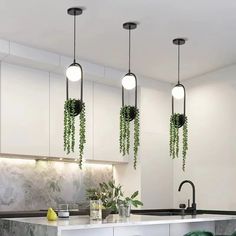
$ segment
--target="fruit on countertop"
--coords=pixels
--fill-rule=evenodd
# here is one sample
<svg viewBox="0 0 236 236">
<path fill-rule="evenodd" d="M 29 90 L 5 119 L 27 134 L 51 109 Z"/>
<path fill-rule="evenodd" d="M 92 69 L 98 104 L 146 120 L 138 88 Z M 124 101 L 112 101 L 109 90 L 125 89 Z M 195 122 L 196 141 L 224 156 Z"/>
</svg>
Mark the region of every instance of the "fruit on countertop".
<svg viewBox="0 0 236 236">
<path fill-rule="evenodd" d="M 49 208 L 47 212 L 47 217 L 48 221 L 55 221 L 59 218 L 58 217 L 55 211 L 51 208 Z"/>
</svg>

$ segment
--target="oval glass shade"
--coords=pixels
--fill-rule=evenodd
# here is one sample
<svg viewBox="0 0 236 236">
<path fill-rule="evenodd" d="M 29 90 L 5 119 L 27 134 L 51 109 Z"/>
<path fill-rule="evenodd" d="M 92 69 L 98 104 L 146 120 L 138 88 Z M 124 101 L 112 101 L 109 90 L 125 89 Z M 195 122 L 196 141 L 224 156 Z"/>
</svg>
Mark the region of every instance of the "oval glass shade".
<svg viewBox="0 0 236 236">
<path fill-rule="evenodd" d="M 66 76 L 68 79 L 69 80 L 75 82 L 75 81 L 79 81 L 81 79 L 82 75 L 82 70 L 80 65 L 76 63 L 71 64 L 67 69 L 66 72 Z"/>
<path fill-rule="evenodd" d="M 125 89 L 130 90 L 135 88 L 136 84 L 136 79 L 134 74 L 130 73 L 126 74 L 122 79 L 122 84 Z"/>
<path fill-rule="evenodd" d="M 183 86 L 179 85 L 176 85 L 172 90 L 172 94 L 175 99 L 180 99 L 184 98 L 185 92 Z"/>
</svg>

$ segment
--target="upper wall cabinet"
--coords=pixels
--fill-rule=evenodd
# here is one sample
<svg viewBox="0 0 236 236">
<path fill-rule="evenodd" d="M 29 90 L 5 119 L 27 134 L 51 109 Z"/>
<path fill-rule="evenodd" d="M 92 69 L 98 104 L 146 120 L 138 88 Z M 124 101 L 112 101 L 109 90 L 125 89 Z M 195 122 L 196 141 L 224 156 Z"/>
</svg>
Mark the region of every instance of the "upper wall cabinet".
<svg viewBox="0 0 236 236">
<path fill-rule="evenodd" d="M 28 155 L 47 156 L 49 155 L 49 78 L 49 73 L 9 64 L 3 63 L 1 65 L 1 152 L 4 153 Z"/>
<path fill-rule="evenodd" d="M 76 117 L 76 135 L 75 152 L 68 155 L 65 154 L 64 149 L 63 133 L 64 127 L 64 104 L 66 97 L 66 80 L 64 76 L 59 75 L 51 73 L 50 76 L 50 156 L 55 157 L 62 157 L 77 158 L 79 154 L 78 148 L 79 148 L 78 138 L 79 136 L 79 116 Z M 86 108 L 86 142 L 85 146 L 84 155 L 85 159 L 89 160 L 93 159 L 93 97 L 93 86 L 92 82 L 84 81 L 84 100 Z M 70 98 L 80 98 L 80 83 L 74 82 L 69 82 L 69 94 Z"/>
<path fill-rule="evenodd" d="M 123 158 L 119 151 L 119 116 L 121 104 L 121 89 L 114 87 L 96 83 L 94 86 L 94 159 L 96 160 L 116 162 L 127 162 L 127 159 Z"/>
</svg>

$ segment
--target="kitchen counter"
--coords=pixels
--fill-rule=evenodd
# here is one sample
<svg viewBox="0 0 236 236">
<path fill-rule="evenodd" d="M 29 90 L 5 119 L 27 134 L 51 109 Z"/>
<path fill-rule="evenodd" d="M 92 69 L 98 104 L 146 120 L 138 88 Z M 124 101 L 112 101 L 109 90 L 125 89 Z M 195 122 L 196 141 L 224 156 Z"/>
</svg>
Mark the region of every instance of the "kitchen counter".
<svg viewBox="0 0 236 236">
<path fill-rule="evenodd" d="M 36 210 L 32 211 L 0 211 L 0 218 L 16 218 L 35 217 L 45 217 L 47 213 L 47 210 Z M 140 209 L 138 210 L 132 210 L 132 214 L 149 215 L 147 214 L 154 215 L 161 215 L 159 216 L 166 215 L 176 215 L 180 214 L 181 210 L 179 209 Z M 232 215 L 236 215 L 236 211 L 213 210 L 200 210 L 202 209 L 198 210 L 197 211 L 198 214 L 203 214 Z M 84 215 L 88 215 L 90 210 L 86 209 L 81 209 L 79 210 L 71 210 L 70 213 L 71 216 Z M 186 214 L 189 214 L 188 210 L 187 212 L 186 210 Z"/>
<path fill-rule="evenodd" d="M 187 224 L 196 226 L 198 225 L 199 229 L 203 229 L 215 230 L 215 222 L 230 221 L 236 222 L 236 215 L 208 215 L 203 214 L 194 216 L 189 215 L 185 216 L 159 216 L 137 215 L 132 214 L 130 218 L 123 219 L 116 215 L 110 215 L 105 221 L 96 221 L 90 220 L 89 216 L 73 216 L 68 219 L 60 219 L 54 222 L 50 222 L 44 217 L 4 219 L 0 220 L 0 236 L 26 236 L 30 235 L 39 236 L 67 236 L 71 235 L 92 236 L 96 235 L 111 236 L 115 235 L 119 236 L 121 235 L 126 236 L 125 232 L 131 231 L 136 228 L 142 231 L 145 229 L 150 231 L 147 235 L 152 236 L 152 230 L 155 232 L 163 232 L 162 235 L 175 235 L 170 233 L 170 225 L 185 225 Z M 143 235 L 145 234 L 133 234 L 135 235 Z M 188 230 L 192 229 L 188 226 Z M 171 231 L 176 232 L 176 229 Z M 126 234 L 129 235 L 134 235 L 132 234 Z"/>
</svg>

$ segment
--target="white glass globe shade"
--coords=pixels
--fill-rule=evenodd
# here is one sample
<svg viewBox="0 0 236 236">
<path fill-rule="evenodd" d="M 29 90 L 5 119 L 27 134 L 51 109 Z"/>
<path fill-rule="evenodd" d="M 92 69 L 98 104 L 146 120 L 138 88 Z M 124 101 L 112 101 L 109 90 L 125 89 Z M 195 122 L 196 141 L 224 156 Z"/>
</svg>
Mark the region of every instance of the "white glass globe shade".
<svg viewBox="0 0 236 236">
<path fill-rule="evenodd" d="M 66 71 L 66 77 L 71 81 L 76 82 L 74 81 L 79 81 L 81 79 L 82 73 L 81 67 L 77 65 L 73 65 L 73 64 L 69 66 Z"/>
<path fill-rule="evenodd" d="M 172 94 L 174 98 L 178 99 L 182 99 L 184 96 L 184 92 L 185 94 L 184 89 L 182 86 L 176 85 L 172 90 Z"/>
<path fill-rule="evenodd" d="M 135 88 L 136 84 L 136 80 L 134 75 L 132 74 L 126 74 L 122 79 L 122 84 L 125 89 L 130 90 L 134 88 Z"/>
</svg>

